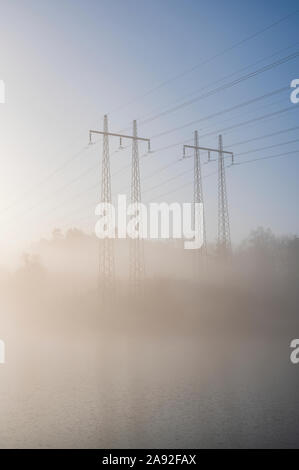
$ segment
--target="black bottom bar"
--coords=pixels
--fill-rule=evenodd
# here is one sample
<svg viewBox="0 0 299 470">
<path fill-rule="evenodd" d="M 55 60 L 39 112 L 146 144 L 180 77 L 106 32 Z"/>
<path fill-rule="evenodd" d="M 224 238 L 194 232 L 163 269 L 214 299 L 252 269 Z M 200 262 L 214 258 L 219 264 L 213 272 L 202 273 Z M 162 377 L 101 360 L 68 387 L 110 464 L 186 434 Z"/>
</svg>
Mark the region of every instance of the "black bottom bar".
<svg viewBox="0 0 299 470">
<path fill-rule="evenodd" d="M 227 465 L 239 468 L 244 463 L 247 465 L 265 465 L 265 468 L 269 468 L 272 464 L 277 466 L 281 464 L 284 468 L 293 462 L 299 462 L 299 450 L 226 450 L 205 450 L 179 449 L 175 450 L 165 449 L 163 450 L 147 449 L 130 450 L 126 449 L 107 450 L 102 449 L 96 450 L 0 450 L 0 458 L 1 466 L 5 464 L 15 464 L 24 468 L 24 464 L 32 467 L 36 464 L 41 469 L 44 465 L 51 466 L 65 464 L 67 469 L 74 465 L 77 468 L 82 466 L 82 469 L 105 468 L 108 466 L 119 466 L 123 468 L 140 468 L 145 465 L 159 467 L 162 465 L 170 468 L 174 465 L 187 466 L 191 468 L 199 465 L 203 468 L 210 468 L 210 465 Z"/>
</svg>

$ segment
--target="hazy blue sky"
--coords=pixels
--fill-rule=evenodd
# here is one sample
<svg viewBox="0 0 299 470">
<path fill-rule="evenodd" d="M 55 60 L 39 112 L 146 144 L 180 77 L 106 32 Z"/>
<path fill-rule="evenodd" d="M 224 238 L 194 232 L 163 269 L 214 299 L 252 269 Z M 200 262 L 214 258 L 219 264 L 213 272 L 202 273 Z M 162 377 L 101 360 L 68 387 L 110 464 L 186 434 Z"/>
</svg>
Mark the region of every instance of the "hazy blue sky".
<svg viewBox="0 0 299 470">
<path fill-rule="evenodd" d="M 299 12 L 266 31 L 234 48 L 229 48 L 299 8 L 296 1 L 270 1 L 130 0 L 0 0 L 0 78 L 6 82 L 7 103 L 0 106 L 0 156 L 1 160 L 0 193 L 1 247 L 49 235 L 54 227 L 70 228 L 74 225 L 93 232 L 95 220 L 94 210 L 100 191 L 95 185 L 99 182 L 100 144 L 85 150 L 63 170 L 42 181 L 88 143 L 88 129 L 102 127 L 103 113 L 109 113 L 110 130 L 130 129 L 133 118 L 142 121 L 192 97 L 196 97 L 298 51 Z M 277 135 L 240 145 L 232 145 L 237 161 L 265 157 L 298 149 L 298 153 L 230 168 L 227 173 L 232 239 L 237 242 L 259 225 L 270 227 L 277 234 L 299 234 L 297 207 L 298 194 L 299 142 L 283 143 L 299 139 L 299 129 L 278 134 L 282 130 L 298 126 L 299 105 L 290 104 L 290 91 L 286 90 L 254 103 L 152 139 L 152 148 L 156 149 L 190 139 L 197 127 L 200 133 L 202 145 L 217 146 L 217 130 L 289 107 L 294 109 L 265 120 L 223 132 L 224 147 L 271 133 Z M 291 80 L 299 77 L 299 56 L 292 60 L 226 90 L 221 91 L 139 126 L 139 135 L 150 137 L 290 85 Z M 141 159 L 142 189 L 145 201 L 189 201 L 193 196 L 192 175 L 192 159 L 177 163 L 182 154 L 182 145 L 177 145 Z M 209 241 L 215 240 L 217 233 L 217 173 L 203 180 Z M 126 191 L 130 188 L 130 149 L 111 155 L 112 175 L 125 166 L 123 173 L 114 175 L 112 183 L 113 194 Z M 146 95 L 146 92 L 196 66 L 200 66 Z M 204 176 L 214 173 L 217 168 L 215 163 L 203 166 Z M 282 143 L 283 145 L 246 154 L 244 152 Z M 110 140 L 111 152 L 117 148 L 119 142 Z M 172 162 L 167 169 L 158 171 Z"/>
</svg>

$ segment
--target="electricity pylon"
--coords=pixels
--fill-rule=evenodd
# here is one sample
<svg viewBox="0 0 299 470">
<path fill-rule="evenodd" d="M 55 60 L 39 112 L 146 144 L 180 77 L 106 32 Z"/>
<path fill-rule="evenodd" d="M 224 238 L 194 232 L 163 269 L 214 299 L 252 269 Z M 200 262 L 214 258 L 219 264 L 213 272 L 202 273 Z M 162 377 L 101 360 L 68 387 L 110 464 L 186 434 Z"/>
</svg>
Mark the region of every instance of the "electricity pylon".
<svg viewBox="0 0 299 470">
<path fill-rule="evenodd" d="M 113 239 L 109 238 L 104 238 L 100 240 L 99 255 L 99 287 L 103 294 L 104 300 L 106 296 L 110 294 L 115 284 L 114 250 L 114 246 Z M 103 136 L 102 172 L 101 185 L 101 202 L 108 205 L 112 203 L 111 192 L 111 181 L 110 164 L 109 147 L 108 124 L 108 118 L 106 114 L 104 117 Z M 105 211 L 106 215 L 109 215 L 108 207 Z"/>
<path fill-rule="evenodd" d="M 104 127 L 103 131 L 95 130 L 89 130 L 89 136 L 90 144 L 92 144 L 91 134 L 98 134 L 103 135 L 103 148 L 102 171 L 101 202 L 111 203 L 111 180 L 109 154 L 109 136 L 120 138 L 120 148 L 122 148 L 122 139 L 128 139 L 133 140 L 132 167 L 132 175 L 131 198 L 131 202 L 140 202 L 140 177 L 139 166 L 138 141 L 143 141 L 148 143 L 148 153 L 151 153 L 150 138 L 137 137 L 137 124 L 134 120 L 133 135 L 127 135 L 116 133 L 108 132 L 108 119 L 106 115 L 104 117 Z M 100 262 L 100 274 L 105 298 L 105 296 L 110 287 L 113 287 L 115 281 L 114 260 L 113 239 L 107 238 L 101 239 Z M 135 255 L 134 259 L 135 273 L 134 279 L 139 282 L 142 278 L 141 273 L 144 277 L 144 261 L 142 265 L 143 256 L 137 254 L 143 252 L 143 245 L 140 243 L 136 243 L 136 251 L 134 250 Z M 130 265 L 133 266 L 133 260 Z"/>
<path fill-rule="evenodd" d="M 205 218 L 204 209 L 203 192 L 202 181 L 201 164 L 199 150 L 198 146 L 199 146 L 198 137 L 198 133 L 197 129 L 194 133 L 194 190 L 194 204 L 199 203 L 203 203 L 203 239 L 202 254 L 206 254 L 207 249 L 206 240 L 206 235 Z"/>
<path fill-rule="evenodd" d="M 223 150 L 222 137 L 220 134 L 219 139 L 219 149 L 198 146 L 196 143 L 194 146 L 188 145 L 183 145 L 183 158 L 186 158 L 185 151 L 186 148 L 190 148 L 199 151 L 208 151 L 208 162 L 211 161 L 210 157 L 211 153 L 218 153 L 218 248 L 219 254 L 229 254 L 231 250 L 230 232 L 229 221 L 228 207 L 225 176 L 224 155 L 226 154 L 231 156 L 231 164 L 234 164 L 234 156 L 233 152 Z"/>
<path fill-rule="evenodd" d="M 223 149 L 222 135 L 219 135 L 219 141 L 218 164 L 218 249 L 219 255 L 224 256 L 228 256 L 231 252 L 230 225 L 229 220 L 229 216 L 227 195 L 226 182 Z"/>
<path fill-rule="evenodd" d="M 198 133 L 197 129 L 194 133 L 194 196 L 194 223 L 195 225 L 196 210 L 195 208 L 197 203 L 202 203 L 203 215 L 202 223 L 203 223 L 202 231 L 203 237 L 203 244 L 200 250 L 196 251 L 193 257 L 193 265 L 194 275 L 195 281 L 199 276 L 200 270 L 203 266 L 202 261 L 202 255 L 207 255 L 205 219 L 204 210 L 203 194 L 202 179 L 201 166 L 200 155 L 198 147 L 199 145 Z"/>
<path fill-rule="evenodd" d="M 141 294 L 145 275 L 144 247 L 143 240 L 138 237 L 130 240 L 130 277 L 132 292 L 133 295 Z M 136 205 L 136 209 L 139 202 L 141 202 L 141 194 L 140 173 L 137 128 L 137 123 L 135 119 L 133 122 L 133 132 L 132 155 L 131 193 L 131 203 Z M 140 236 L 141 230 L 140 223 L 139 221 L 138 232 Z"/>
</svg>

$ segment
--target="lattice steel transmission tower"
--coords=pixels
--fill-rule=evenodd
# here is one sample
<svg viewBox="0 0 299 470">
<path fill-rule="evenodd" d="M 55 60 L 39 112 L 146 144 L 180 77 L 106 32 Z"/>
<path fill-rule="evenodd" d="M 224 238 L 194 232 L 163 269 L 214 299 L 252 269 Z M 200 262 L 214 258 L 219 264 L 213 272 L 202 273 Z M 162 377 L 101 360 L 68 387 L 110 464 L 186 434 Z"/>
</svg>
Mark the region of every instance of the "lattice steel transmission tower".
<svg viewBox="0 0 299 470">
<path fill-rule="evenodd" d="M 218 164 L 218 251 L 220 255 L 228 256 L 231 252 L 231 246 L 230 229 L 229 216 L 227 195 L 226 182 L 224 161 L 223 148 L 222 135 L 219 135 L 219 141 Z"/>
<path fill-rule="evenodd" d="M 99 286 L 105 297 L 106 294 L 110 293 L 115 284 L 114 247 L 113 239 L 109 238 L 104 238 L 100 240 L 99 259 Z M 101 189 L 101 203 L 112 203 L 111 190 L 111 182 L 110 163 L 109 146 L 108 123 L 108 118 L 106 114 L 104 117 L 103 134 L 103 143 L 102 166 Z M 108 210 L 105 214 L 109 214 Z"/>
<path fill-rule="evenodd" d="M 148 146 L 147 153 L 151 153 L 151 146 L 149 138 L 137 137 L 137 125 L 135 120 L 133 126 L 133 136 L 108 131 L 108 120 L 106 114 L 104 117 L 104 130 L 89 130 L 89 143 L 92 144 L 92 134 L 96 134 L 103 135 L 102 181 L 101 190 L 101 203 L 111 203 L 111 182 L 109 152 L 109 136 L 120 138 L 120 148 L 122 148 L 122 139 L 129 139 L 133 141 L 132 152 L 132 173 L 131 196 L 131 202 L 136 203 L 141 202 L 140 177 L 138 147 L 138 141 L 146 142 Z M 103 288 L 104 293 L 109 292 L 115 285 L 114 250 L 113 239 L 104 237 L 101 241 L 100 248 L 100 284 Z M 144 250 L 142 240 L 136 238 L 130 245 L 130 252 L 131 256 L 130 269 L 131 278 L 135 289 L 141 284 L 144 277 Z M 107 211 L 106 216 L 111 213 Z"/>
<path fill-rule="evenodd" d="M 142 294 L 143 285 L 145 274 L 144 247 L 143 241 L 140 237 L 130 240 L 130 276 L 132 291 L 133 295 Z M 137 129 L 137 121 L 133 120 L 133 132 L 132 155 L 132 163 L 131 186 L 131 203 L 136 205 L 141 202 L 141 195 L 140 172 L 138 144 Z"/>
<path fill-rule="evenodd" d="M 194 190 L 194 201 L 198 198 L 202 198 L 201 175 L 200 170 L 200 161 L 199 157 L 197 166 L 197 152 L 201 150 L 208 153 L 208 163 L 212 161 L 210 157 L 212 153 L 218 153 L 218 247 L 219 253 L 228 254 L 231 252 L 230 230 L 226 186 L 224 160 L 224 155 L 231 157 L 231 165 L 234 165 L 234 155 L 232 151 L 223 150 L 222 137 L 220 134 L 219 139 L 219 144 L 218 149 L 198 146 L 198 142 L 193 145 L 183 145 L 183 158 L 186 158 L 185 149 L 188 148 L 195 150 L 195 155 Z M 204 225 L 203 236 L 206 244 L 205 222 Z M 195 133 L 195 142 L 198 138 L 197 133 Z"/>
<path fill-rule="evenodd" d="M 194 133 L 194 203 L 203 203 L 203 195 L 202 180 L 201 163 L 200 159 L 199 148 L 198 132 L 197 129 Z M 201 249 L 201 254 L 206 254 L 207 250 L 206 237 L 205 216 L 204 209 L 204 205 L 203 204 L 203 245 Z"/>
</svg>

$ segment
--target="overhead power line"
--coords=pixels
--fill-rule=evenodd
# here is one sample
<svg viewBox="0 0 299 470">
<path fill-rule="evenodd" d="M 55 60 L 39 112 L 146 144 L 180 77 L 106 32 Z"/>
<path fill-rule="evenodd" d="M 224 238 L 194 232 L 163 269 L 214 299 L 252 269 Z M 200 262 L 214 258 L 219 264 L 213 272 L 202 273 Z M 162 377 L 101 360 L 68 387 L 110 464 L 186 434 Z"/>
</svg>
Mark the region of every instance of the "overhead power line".
<svg viewBox="0 0 299 470">
<path fill-rule="evenodd" d="M 199 92 L 204 90 L 210 88 L 218 83 L 222 83 L 230 78 L 251 68 L 266 60 L 270 59 L 288 50 L 298 46 L 299 41 L 297 41 L 288 46 L 278 50 L 253 62 L 250 64 L 240 68 L 226 75 L 221 77 L 216 80 L 212 81 L 209 80 L 209 83 L 186 94 L 173 102 L 173 105 L 180 102 L 184 101 L 188 98 L 199 93 Z M 158 109 L 153 110 L 145 115 L 137 117 L 140 122 L 156 113 L 161 112 L 161 106 L 159 106 Z M 127 127 L 125 130 L 130 129 Z"/>
<path fill-rule="evenodd" d="M 269 64 L 262 67 L 239 78 L 228 83 L 218 87 L 203 94 L 171 108 L 146 119 L 140 123 L 141 125 L 145 124 L 183 108 L 188 106 L 198 101 L 212 96 L 221 91 L 223 91 L 236 86 L 236 85 L 261 74 L 272 69 L 289 61 L 294 59 L 299 56 L 299 51 L 296 52 Z"/>
<path fill-rule="evenodd" d="M 170 129 L 154 135 L 150 138 L 158 138 L 169 134 L 176 131 L 181 130 L 192 125 L 214 118 L 243 107 L 248 106 L 255 103 L 267 98 L 274 96 L 283 92 L 289 90 L 289 87 L 283 87 L 278 89 L 277 89 L 262 95 L 230 107 L 203 117 L 202 118 L 193 120 L 183 125 Z"/>
<path fill-rule="evenodd" d="M 299 12 L 299 8 L 289 14 L 282 17 L 263 28 L 253 33 L 241 40 L 234 43 L 230 46 L 220 51 L 209 58 L 202 60 L 198 63 L 187 69 L 161 82 L 157 86 L 153 87 L 144 93 L 128 101 L 128 102 L 113 109 L 109 114 L 119 111 L 132 104 L 150 95 L 163 87 L 176 80 L 194 71 L 199 68 L 204 66 L 225 54 L 229 52 L 264 33 L 268 31 L 274 27 L 291 18 Z"/>
</svg>

